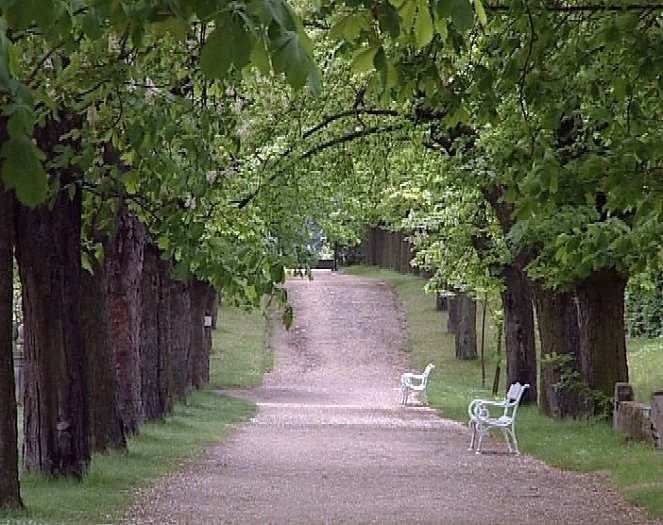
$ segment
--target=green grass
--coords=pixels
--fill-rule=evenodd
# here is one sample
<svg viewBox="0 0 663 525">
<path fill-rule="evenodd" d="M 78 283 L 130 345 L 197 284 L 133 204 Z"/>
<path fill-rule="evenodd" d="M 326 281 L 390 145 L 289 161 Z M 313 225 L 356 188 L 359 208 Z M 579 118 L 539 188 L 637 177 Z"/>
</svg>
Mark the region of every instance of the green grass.
<svg viewBox="0 0 663 525">
<path fill-rule="evenodd" d="M 118 516 L 132 503 L 136 489 L 181 468 L 193 458 L 200 455 L 206 446 L 223 441 L 237 424 L 246 421 L 255 415 L 255 406 L 249 402 L 219 395 L 208 389 L 191 393 L 186 405 L 178 405 L 171 416 L 164 421 L 145 424 L 141 427 L 140 434 L 130 439 L 127 452 L 112 452 L 95 456 L 87 474 L 81 482 L 70 480 L 55 480 L 29 475 L 21 475 L 21 491 L 26 510 L 19 512 L 0 512 L 0 523 L 10 525 L 75 525 L 115 523 Z M 224 319 L 214 337 L 214 358 L 211 365 L 215 386 L 238 386 L 237 377 L 242 378 L 240 386 L 249 386 L 260 382 L 254 363 L 267 361 L 247 356 L 261 353 L 265 330 L 264 318 L 259 314 L 247 314 L 223 308 L 220 313 Z M 218 370 L 226 366 L 233 373 L 225 375 Z M 224 383 L 226 376 L 233 379 L 229 384 Z"/>
<path fill-rule="evenodd" d="M 526 406 L 519 411 L 518 433 L 522 451 L 540 458 L 550 465 L 570 470 L 600 473 L 630 501 L 641 506 L 654 516 L 663 518 L 663 454 L 648 446 L 627 443 L 622 435 L 612 430 L 609 423 L 602 421 L 558 421 L 542 416 L 535 407 Z M 429 383 L 429 402 L 443 416 L 463 422 L 467 422 L 467 406 L 470 399 L 477 397 L 489 397 L 494 364 L 486 364 L 488 388 L 482 387 L 480 361 L 462 361 L 455 359 L 454 337 L 446 332 L 446 313 L 435 311 L 435 296 L 423 294 L 423 279 L 374 268 L 352 267 L 343 271 L 376 278 L 389 283 L 398 293 L 405 309 L 412 367 L 422 369 L 428 361 L 437 365 Z M 642 400 L 648 400 L 652 390 L 663 388 L 663 342 L 656 340 L 634 340 L 628 344 L 631 380 L 637 397 Z"/>
<path fill-rule="evenodd" d="M 636 400 L 644 402 L 650 402 L 651 392 L 663 389 L 663 339 L 631 339 L 628 344 L 629 373 L 634 389 Z"/>
<path fill-rule="evenodd" d="M 211 372 L 210 383 L 212 387 L 254 388 L 261 385 L 263 374 L 271 368 L 273 363 L 273 356 L 271 346 L 272 321 L 266 322 L 266 316 L 260 311 L 247 312 L 236 308 L 220 308 L 216 331 L 213 331 L 213 352 L 211 358 Z"/>
</svg>

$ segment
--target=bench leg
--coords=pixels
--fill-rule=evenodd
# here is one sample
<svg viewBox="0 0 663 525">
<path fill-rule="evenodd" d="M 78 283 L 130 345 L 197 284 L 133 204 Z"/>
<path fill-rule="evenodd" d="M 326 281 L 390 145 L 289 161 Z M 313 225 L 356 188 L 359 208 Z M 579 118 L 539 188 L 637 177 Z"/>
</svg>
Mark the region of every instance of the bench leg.
<svg viewBox="0 0 663 525">
<path fill-rule="evenodd" d="M 470 422 L 469 425 L 470 426 L 472 430 L 472 434 L 470 446 L 468 450 L 473 450 L 475 445 L 476 436 L 477 430 L 476 425 L 474 422 Z"/>
<path fill-rule="evenodd" d="M 488 430 L 485 426 L 475 423 L 475 433 L 478 434 L 478 440 L 476 445 L 475 454 L 482 454 L 482 445 L 484 437 L 488 434 Z"/>
<path fill-rule="evenodd" d="M 509 453 L 513 452 L 513 451 L 510 438 L 508 429 L 504 428 L 502 428 L 502 432 L 504 437 L 507 448 Z"/>
<path fill-rule="evenodd" d="M 513 445 L 514 451 L 516 455 L 520 455 L 519 446 L 519 444 L 516 435 L 515 428 L 511 428 L 511 434 Z"/>
<path fill-rule="evenodd" d="M 402 386 L 401 392 L 402 394 L 402 401 L 401 401 L 404 406 L 405 404 L 406 406 L 409 395 L 409 388 L 406 386 Z"/>
</svg>

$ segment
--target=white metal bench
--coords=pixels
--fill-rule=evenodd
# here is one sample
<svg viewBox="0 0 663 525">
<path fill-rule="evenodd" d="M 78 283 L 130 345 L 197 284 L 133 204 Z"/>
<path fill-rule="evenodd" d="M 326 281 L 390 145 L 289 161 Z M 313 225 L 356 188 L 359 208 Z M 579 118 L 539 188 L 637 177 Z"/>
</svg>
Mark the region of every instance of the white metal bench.
<svg viewBox="0 0 663 525">
<path fill-rule="evenodd" d="M 472 431 L 470 450 L 474 450 L 476 442 L 476 454 L 481 453 L 482 440 L 490 430 L 496 428 L 501 429 L 509 452 L 520 454 L 515 425 L 518 407 L 525 391 L 531 385 L 527 384 L 514 383 L 510 387 L 504 401 L 495 401 L 480 399 L 474 399 L 468 406 L 469 424 Z M 500 414 L 496 417 L 490 415 L 490 409 Z M 478 433 L 478 442 L 475 440 Z"/>
<path fill-rule="evenodd" d="M 428 405 L 427 394 L 427 388 L 428 378 L 431 372 L 436 367 L 431 363 L 429 363 L 422 374 L 406 372 L 401 375 L 401 382 L 402 404 L 406 405 L 411 392 L 419 392 L 421 400 L 424 405 Z"/>
</svg>

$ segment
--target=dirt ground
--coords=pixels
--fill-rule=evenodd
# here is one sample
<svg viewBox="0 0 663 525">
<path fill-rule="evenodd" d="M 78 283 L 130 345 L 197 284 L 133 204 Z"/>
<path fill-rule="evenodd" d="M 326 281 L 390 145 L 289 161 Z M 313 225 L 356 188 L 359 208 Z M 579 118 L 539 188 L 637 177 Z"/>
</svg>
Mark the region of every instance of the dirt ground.
<svg viewBox="0 0 663 525">
<path fill-rule="evenodd" d="M 404 348 L 403 321 L 397 298 L 386 285 L 362 278 L 327 272 L 317 273 L 314 281 L 292 280 L 288 286 L 296 315 L 291 331 L 278 330 L 275 367 L 259 390 L 233 393 L 256 401 L 260 411 L 253 421 L 237 430 L 230 442 L 210 448 L 205 458 L 190 465 L 185 471 L 144 491 L 125 519 L 125 524 L 204 525 L 379 525 L 565 524 L 656 524 L 639 510 L 627 504 L 598 477 L 551 469 L 532 457 L 501 454 L 503 444 L 497 439 L 488 446 L 499 453 L 476 455 L 468 450 L 469 430 L 463 425 L 439 418 L 427 407 L 399 405 L 399 376 L 408 368 Z"/>
</svg>

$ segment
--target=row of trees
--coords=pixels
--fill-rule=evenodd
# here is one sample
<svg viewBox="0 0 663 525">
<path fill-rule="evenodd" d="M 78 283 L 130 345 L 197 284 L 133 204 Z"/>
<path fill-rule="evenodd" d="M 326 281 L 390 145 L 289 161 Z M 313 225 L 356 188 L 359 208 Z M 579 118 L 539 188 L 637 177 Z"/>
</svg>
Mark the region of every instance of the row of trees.
<svg viewBox="0 0 663 525">
<path fill-rule="evenodd" d="M 73 431 L 84 440 L 90 417 L 68 401 L 84 395 L 90 354 L 104 356 L 104 342 L 82 353 L 87 313 L 105 318 L 101 308 L 82 307 L 81 286 L 90 274 L 103 277 L 96 288 L 109 294 L 111 320 L 123 313 L 127 341 L 140 345 L 159 340 L 188 315 L 179 309 L 181 283 L 205 282 L 236 304 L 257 305 L 265 295 L 285 302 L 284 267 L 300 267 L 306 259 L 307 224 L 320 224 L 329 238 L 345 243 L 359 242 L 367 225 L 384 225 L 408 237 L 416 253 L 414 263 L 432 274 L 432 288 L 453 284 L 476 294 L 501 298 L 505 317 L 508 379 L 530 382 L 529 399 L 537 398 L 532 305 L 536 305 L 544 358 L 539 391 L 543 409 L 561 417 L 594 413 L 594 391 L 610 396 L 615 381 L 627 379 L 622 299 L 627 278 L 659 264 L 661 138 L 658 99 L 663 88 L 661 7 L 650 3 L 524 2 L 485 5 L 479 0 L 351 0 L 293 7 L 279 0 L 241 2 L 80 0 L 66 5 L 47 1 L 2 3 L 0 58 L 2 187 L 0 235 L 0 347 L 1 379 L 11 377 L 11 254 L 15 245 L 26 307 L 26 339 L 40 368 L 31 371 L 38 390 L 54 392 L 44 419 L 26 413 L 26 428 L 39 428 L 55 464 L 79 467 L 42 469 L 53 474 L 80 474 L 89 459 L 84 445 L 71 447 Z M 13 389 L 0 380 L 0 506 L 19 505 Z M 151 287 L 143 296 L 154 304 L 122 307 L 114 283 L 127 281 Z M 167 360 L 183 358 L 145 352 L 140 382 L 158 384 L 170 374 L 154 375 Z M 294 90 L 274 79 L 283 77 L 295 88 L 308 84 L 311 90 Z M 159 395 L 139 407 L 164 405 Z M 115 359 L 129 350 L 116 345 L 111 352 Z M 118 233 L 127 230 L 131 242 L 118 242 Z M 133 227 L 128 208 L 144 226 Z M 408 255 L 400 253 L 394 263 L 402 266 Z M 119 400 L 120 413 L 133 402 Z M 198 334 L 200 310 L 192 324 Z M 131 385 L 139 385 L 136 367 Z"/>
<path fill-rule="evenodd" d="M 73 2 L 3 2 L 0 6 L 0 145 L 0 507 L 22 506 L 18 481 L 17 420 L 12 361 L 12 289 L 15 257 L 20 278 L 25 329 L 26 387 L 24 402 L 23 457 L 25 471 L 52 476 L 83 476 L 94 450 L 125 446 L 125 435 L 138 432 L 141 421 L 163 417 L 177 401 L 209 379 L 210 333 L 203 326 L 203 318 L 212 312 L 217 291 L 228 301 L 252 307 L 266 295 L 285 303 L 284 266 L 298 264 L 297 241 L 305 235 L 303 226 L 260 203 L 262 153 L 242 147 L 237 93 L 232 89 L 249 65 L 284 75 L 293 86 L 320 90 L 307 35 L 293 11 L 285 2 L 223 3 L 205 1 L 79 1 Z"/>
<path fill-rule="evenodd" d="M 382 225 L 409 238 L 417 254 L 413 264 L 433 274 L 431 289 L 454 285 L 477 295 L 499 297 L 504 315 L 508 381 L 529 382 L 528 401 L 540 400 L 542 410 L 560 417 L 590 415 L 602 410 L 602 402 L 612 395 L 615 381 L 628 380 L 624 324 L 624 291 L 628 278 L 646 270 L 657 273 L 660 261 L 660 184 L 661 150 L 657 101 L 661 88 L 660 48 L 661 5 L 617 2 L 597 5 L 590 2 L 485 4 L 478 1 L 434 2 L 395 0 L 323 4 L 305 13 L 330 90 L 323 100 L 285 96 L 274 104 L 281 118 L 276 126 L 264 124 L 262 139 L 280 146 L 282 172 L 268 182 L 307 181 L 309 188 L 299 188 L 303 202 L 307 202 L 331 237 L 344 241 L 361 239 L 365 225 Z M 534 307 L 537 311 L 543 358 L 537 364 L 534 343 Z M 400 265 L 404 257 L 397 255 L 392 264 Z"/>
<path fill-rule="evenodd" d="M 452 283 L 481 295 L 490 290 L 501 295 L 505 321 L 508 380 L 530 382 L 529 400 L 537 400 L 533 311 L 536 307 L 542 346 L 540 408 L 559 417 L 593 414 L 613 391 L 615 382 L 628 380 L 624 325 L 624 291 L 628 278 L 646 269 L 655 272 L 660 268 L 660 178 L 662 146 L 660 137 L 661 51 L 661 6 L 650 3 L 526 2 L 486 5 L 476 2 L 440 2 L 432 4 L 406 0 L 394 2 L 346 2 L 346 13 L 332 22 L 333 29 L 355 42 L 355 64 L 372 72 L 368 85 L 379 100 L 392 100 L 419 129 L 390 165 L 392 177 L 376 200 L 375 219 L 407 232 L 418 253 L 414 263 L 435 273 L 433 287 Z"/>
</svg>

